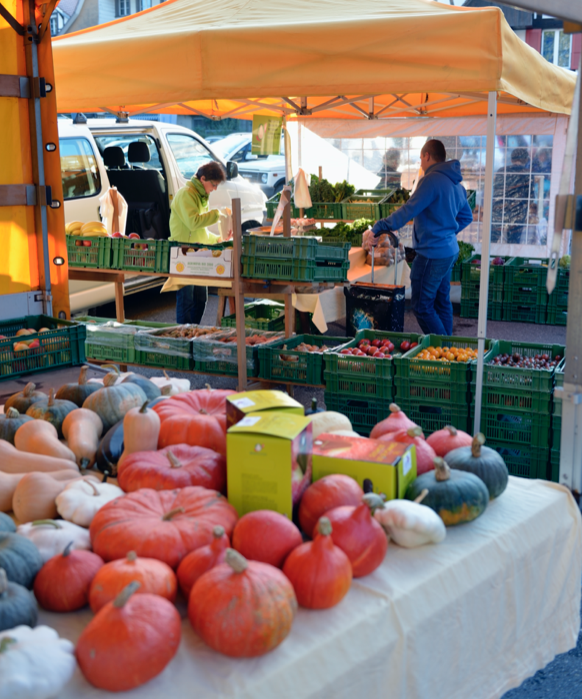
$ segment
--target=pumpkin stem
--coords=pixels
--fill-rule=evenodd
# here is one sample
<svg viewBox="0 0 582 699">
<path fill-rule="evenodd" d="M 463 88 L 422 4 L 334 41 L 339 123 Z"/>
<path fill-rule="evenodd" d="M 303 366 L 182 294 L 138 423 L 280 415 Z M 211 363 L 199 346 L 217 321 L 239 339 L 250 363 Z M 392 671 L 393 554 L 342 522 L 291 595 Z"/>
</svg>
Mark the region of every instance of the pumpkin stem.
<svg viewBox="0 0 582 699">
<path fill-rule="evenodd" d="M 54 388 L 51 388 L 49 394 L 48 402 L 48 406 L 51 407 L 54 405 L 55 399 L 55 392 Z"/>
<path fill-rule="evenodd" d="M 67 557 L 70 553 L 74 544 L 74 541 L 70 541 L 65 548 L 62 555 L 64 556 L 62 557 Z"/>
<path fill-rule="evenodd" d="M 42 520 L 37 520 L 30 522 L 34 526 L 42 526 L 44 525 L 51 526 L 57 529 L 62 529 L 62 526 L 57 522 L 53 520 L 47 519 L 40 519 Z"/>
<path fill-rule="evenodd" d="M 90 460 L 86 458 L 82 458 L 81 460 L 80 458 L 80 468 L 83 469 L 87 469 L 90 463 Z"/>
<path fill-rule="evenodd" d="M 112 371 L 107 374 L 103 379 L 103 383 L 105 387 L 109 387 L 114 385 L 118 377 L 118 374 Z"/>
<path fill-rule="evenodd" d="M 210 391 L 212 391 L 215 389 L 212 389 L 211 385 L 208 383 L 206 383 L 205 386 L 206 389 Z"/>
<path fill-rule="evenodd" d="M 30 382 L 25 385 L 25 386 L 23 390 L 23 396 L 26 398 L 30 397 L 31 394 L 35 391 L 36 387 L 35 383 Z"/>
<path fill-rule="evenodd" d="M 433 461 L 435 468 L 435 478 L 437 482 L 442 482 L 448 480 L 450 477 L 450 469 L 447 463 L 440 457 L 435 457 Z"/>
<path fill-rule="evenodd" d="M 169 375 L 168 375 L 166 370 L 163 370 L 163 374 L 166 379 L 169 380 L 170 380 L 170 379 Z"/>
<path fill-rule="evenodd" d="M 184 513 L 185 510 L 184 507 L 177 507 L 168 512 L 163 515 L 162 520 L 163 521 L 168 521 L 172 519 L 175 515 L 180 513 Z"/>
<path fill-rule="evenodd" d="M 448 425 L 444 427 L 446 428 L 445 429 L 449 431 L 450 436 L 453 437 L 457 436 L 457 430 L 454 426 Z"/>
<path fill-rule="evenodd" d="M 394 414 L 400 412 L 402 412 L 401 408 L 396 404 L 395 403 L 391 403 L 389 406 L 389 409 L 390 413 Z"/>
<path fill-rule="evenodd" d="M 181 468 L 182 464 L 170 449 L 166 454 L 167 457 L 170 463 L 171 468 Z"/>
<path fill-rule="evenodd" d="M 98 496 L 101 494 L 100 493 L 96 486 L 91 480 L 88 479 L 84 481 L 90 486 L 93 491 L 92 495 L 94 496 Z"/>
<path fill-rule="evenodd" d="M 3 596 L 6 592 L 8 588 L 8 581 L 6 573 L 4 569 L 0 567 L 0 596 Z"/>
<path fill-rule="evenodd" d="M 85 385 L 87 382 L 87 373 L 89 366 L 85 365 L 81 367 L 78 382 L 79 385 Z"/>
<path fill-rule="evenodd" d="M 317 530 L 319 535 L 324 536 L 329 536 L 332 532 L 332 526 L 330 521 L 327 517 L 323 516 L 319 520 L 317 524 Z"/>
<path fill-rule="evenodd" d="M 11 407 L 7 410 L 6 414 L 6 418 L 12 419 L 20 416 L 20 415 L 19 411 L 15 408 Z"/>
<path fill-rule="evenodd" d="M 118 366 L 114 364 L 105 364 L 101 365 L 101 368 L 105 368 L 109 369 L 119 375 L 120 375 L 120 370 Z"/>
<path fill-rule="evenodd" d="M 407 430 L 407 435 L 412 438 L 418 437 L 420 438 L 424 438 L 424 434 L 422 428 L 418 426 L 414 427 Z"/>
<path fill-rule="evenodd" d="M 208 414 L 206 410 L 203 408 L 199 410 L 199 413 L 205 415 L 207 415 Z"/>
<path fill-rule="evenodd" d="M 243 573 L 248 567 L 248 562 L 240 553 L 233 549 L 229 548 L 226 551 L 225 558 L 226 562 L 232 569 L 236 573 Z"/>
<path fill-rule="evenodd" d="M 147 411 L 147 407 L 149 403 L 149 399 L 144 402 L 139 411 L 141 413 L 146 413 Z"/>
<path fill-rule="evenodd" d="M 425 499 L 429 492 L 429 490 L 425 488 L 421 492 L 414 500 L 415 503 L 419 504 Z"/>
<path fill-rule="evenodd" d="M 141 587 L 141 583 L 137 581 L 131 581 L 117 596 L 112 603 L 115 608 L 122 608 L 127 602 L 132 595 Z"/>
<path fill-rule="evenodd" d="M 472 456 L 475 458 L 480 458 L 481 454 L 481 448 L 485 443 L 485 436 L 479 432 L 473 438 L 472 447 L 471 445 Z"/>
<path fill-rule="evenodd" d="M 167 384 L 161 388 L 161 395 L 166 396 L 171 395 L 172 390 L 172 386 L 171 384 Z"/>
<path fill-rule="evenodd" d="M 377 509 L 384 509 L 384 501 L 381 496 L 372 492 L 364 494 L 363 501 L 368 507 L 372 516 Z"/>
<path fill-rule="evenodd" d="M 136 561 L 137 557 L 137 553 L 134 551 L 129 551 L 127 554 L 126 558 L 128 562 L 132 563 Z"/>
<path fill-rule="evenodd" d="M 213 536 L 218 539 L 222 537 L 225 533 L 224 527 L 218 525 L 214 527 L 213 532 Z"/>
<path fill-rule="evenodd" d="M 0 654 L 4 652 L 9 649 L 9 647 L 17 643 L 17 639 L 9 637 L 4 637 L 0 642 Z"/>
</svg>

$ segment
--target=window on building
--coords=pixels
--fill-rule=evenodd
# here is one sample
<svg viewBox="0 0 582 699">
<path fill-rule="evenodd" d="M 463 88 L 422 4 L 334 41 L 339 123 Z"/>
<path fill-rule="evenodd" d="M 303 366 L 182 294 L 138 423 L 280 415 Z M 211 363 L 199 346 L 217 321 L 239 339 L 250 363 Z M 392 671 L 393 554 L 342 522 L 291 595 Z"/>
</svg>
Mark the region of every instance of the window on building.
<svg viewBox="0 0 582 699">
<path fill-rule="evenodd" d="M 58 20 L 58 15 L 54 12 L 50 20 L 50 26 L 51 36 L 55 36 L 57 35 L 59 31 Z"/>
<path fill-rule="evenodd" d="M 126 16 L 131 14 L 130 0 L 116 0 L 116 16 L 119 17 Z"/>
<path fill-rule="evenodd" d="M 139 12 L 150 8 L 154 6 L 154 4 L 153 0 L 137 0 L 137 11 Z"/>
<path fill-rule="evenodd" d="M 97 195 L 101 190 L 101 182 L 96 159 L 89 141 L 84 138 L 64 138 L 59 140 L 62 179 L 64 198 L 66 200 Z"/>
<path fill-rule="evenodd" d="M 563 30 L 552 29 L 542 31 L 542 38 L 541 53 L 549 62 L 561 67 L 570 68 L 571 64 L 572 44 L 572 35 L 564 34 Z"/>
</svg>

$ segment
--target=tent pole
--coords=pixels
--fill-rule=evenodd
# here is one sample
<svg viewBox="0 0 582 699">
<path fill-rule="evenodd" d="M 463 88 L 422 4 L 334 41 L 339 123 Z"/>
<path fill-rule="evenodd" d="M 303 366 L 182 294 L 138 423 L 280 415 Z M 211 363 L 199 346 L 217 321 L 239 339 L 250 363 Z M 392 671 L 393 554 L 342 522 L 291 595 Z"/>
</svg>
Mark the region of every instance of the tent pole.
<svg viewBox="0 0 582 699">
<path fill-rule="evenodd" d="M 488 99 L 486 149 L 486 163 L 484 189 L 484 199 L 482 211 L 480 291 L 479 300 L 478 325 L 478 348 L 477 371 L 475 405 L 474 428 L 475 433 L 480 431 L 483 384 L 483 378 L 485 342 L 487 331 L 487 322 L 489 279 L 489 268 L 492 209 L 496 125 L 497 109 L 497 92 L 489 92 Z"/>
</svg>

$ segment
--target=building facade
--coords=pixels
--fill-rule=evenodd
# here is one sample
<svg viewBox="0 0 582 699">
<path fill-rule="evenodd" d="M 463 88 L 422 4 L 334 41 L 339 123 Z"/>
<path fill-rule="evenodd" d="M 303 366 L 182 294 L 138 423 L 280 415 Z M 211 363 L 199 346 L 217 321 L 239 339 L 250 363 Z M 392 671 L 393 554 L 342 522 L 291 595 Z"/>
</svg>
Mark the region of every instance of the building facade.
<svg viewBox="0 0 582 699">
<path fill-rule="evenodd" d="M 62 0 L 51 16 L 51 32 L 52 36 L 75 32 L 89 27 L 101 24 L 148 9 L 156 5 L 160 4 L 160 0 Z"/>
</svg>

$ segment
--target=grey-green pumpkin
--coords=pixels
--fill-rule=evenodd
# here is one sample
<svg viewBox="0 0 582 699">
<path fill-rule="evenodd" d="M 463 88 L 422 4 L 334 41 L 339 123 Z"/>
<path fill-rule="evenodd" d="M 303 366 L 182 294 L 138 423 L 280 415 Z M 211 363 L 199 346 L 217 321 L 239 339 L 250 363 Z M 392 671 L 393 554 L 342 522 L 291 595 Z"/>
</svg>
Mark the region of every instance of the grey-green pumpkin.
<svg viewBox="0 0 582 699">
<path fill-rule="evenodd" d="M 131 373 L 123 379 L 122 384 L 131 383 L 140 387 L 146 395 L 149 402 L 161 396 L 161 392 L 160 388 L 147 378 L 135 373 Z"/>
<path fill-rule="evenodd" d="M 33 420 L 33 418 L 19 413 L 18 409 L 10 407 L 6 410 L 5 414 L 0 415 L 0 439 L 7 441 L 14 445 L 14 435 L 19 427 L 26 422 Z"/>
<path fill-rule="evenodd" d="M 41 556 L 36 546 L 26 538 L 16 533 L 6 532 L 0 532 L 0 568 L 3 568 L 6 572 L 7 577 L 10 582 L 14 582 L 28 588 L 32 587 L 34 580 L 43 563 Z"/>
<path fill-rule="evenodd" d="M 82 366 L 80 372 L 78 382 L 66 384 L 60 387 L 56 393 L 56 398 L 73 402 L 77 407 L 81 407 L 88 396 L 100 389 L 101 385 L 97 383 L 88 383 L 87 376 L 88 366 Z"/>
<path fill-rule="evenodd" d="M 36 402 L 28 408 L 26 414 L 35 419 L 39 419 L 47 421 L 53 425 L 57 430 L 59 438 L 63 439 L 62 424 L 67 415 L 78 407 L 73 401 L 56 399 L 54 389 L 51 389 L 50 393 L 47 399 Z"/>
<path fill-rule="evenodd" d="M 9 408 L 15 408 L 21 414 L 25 414 L 29 407 L 36 402 L 41 400 L 45 400 L 48 398 L 47 394 L 40 391 L 36 391 L 36 386 L 33 382 L 28 382 L 22 391 L 12 395 L 6 401 L 4 405 L 4 411 L 7 412 Z"/>
<path fill-rule="evenodd" d="M 16 526 L 14 522 L 10 516 L 0 511 L 0 532 L 7 532 L 16 533 Z"/>
<path fill-rule="evenodd" d="M 495 450 L 484 445 L 486 439 L 482 433 L 478 433 L 473 438 L 472 446 L 460 447 L 449 452 L 445 458 L 450 468 L 472 473 L 480 478 L 487 486 L 491 500 L 502 494 L 508 485 L 508 469 L 501 455 Z"/>
<path fill-rule="evenodd" d="M 111 372 L 104 377 L 104 386 L 86 399 L 82 407 L 97 412 L 103 423 L 103 432 L 106 433 L 111 427 L 124 418 L 125 414 L 133 407 L 141 407 L 147 399 L 143 390 L 134 383 L 123 383 L 116 385 L 114 384 L 119 375 L 115 372 Z"/>
<path fill-rule="evenodd" d="M 4 631 L 22 625 L 33 627 L 37 624 L 38 609 L 36 601 L 32 593 L 20 584 L 8 581 L 6 572 L 0 567 L 0 631 Z"/>
</svg>

